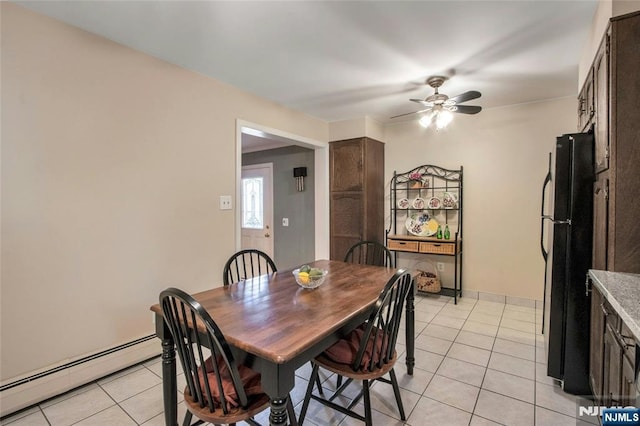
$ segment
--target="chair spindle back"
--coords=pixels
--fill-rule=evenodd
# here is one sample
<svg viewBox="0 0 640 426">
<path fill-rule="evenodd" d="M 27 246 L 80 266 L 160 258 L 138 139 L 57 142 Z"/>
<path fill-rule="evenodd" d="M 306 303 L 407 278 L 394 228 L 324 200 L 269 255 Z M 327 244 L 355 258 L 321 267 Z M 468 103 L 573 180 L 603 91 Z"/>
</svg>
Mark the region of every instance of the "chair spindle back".
<svg viewBox="0 0 640 426">
<path fill-rule="evenodd" d="M 403 310 L 407 295 L 411 288 L 412 278 L 409 272 L 401 269 L 396 272 L 383 289 L 370 316 L 367 321 L 357 354 L 352 365 L 353 371 L 375 371 L 393 359 L 397 337 L 400 326 Z"/>
<path fill-rule="evenodd" d="M 349 263 L 364 264 L 378 266 L 386 266 L 393 267 L 392 256 L 387 247 L 380 243 L 373 241 L 360 241 L 352 246 L 348 251 L 345 257 L 344 261 Z"/>
<path fill-rule="evenodd" d="M 223 282 L 224 286 L 249 278 L 265 274 L 276 272 L 277 270 L 275 263 L 266 253 L 256 249 L 247 249 L 235 253 L 225 264 L 223 272 Z"/>
<path fill-rule="evenodd" d="M 160 293 L 160 304 L 162 308 L 164 319 L 168 326 L 174 339 L 177 352 L 186 378 L 188 391 L 192 400 L 199 403 L 200 408 L 208 407 L 209 412 L 213 413 L 220 408 L 224 414 L 228 414 L 231 408 L 229 401 L 230 397 L 236 400 L 240 406 L 247 407 L 248 400 L 232 353 L 226 340 L 218 327 L 211 317 L 198 302 L 189 295 L 181 290 L 174 288 L 170 288 Z M 216 390 L 212 385 L 209 380 L 212 373 L 215 377 Z M 232 389 L 229 393 L 229 386 L 224 386 L 223 382 L 232 383 Z"/>
</svg>

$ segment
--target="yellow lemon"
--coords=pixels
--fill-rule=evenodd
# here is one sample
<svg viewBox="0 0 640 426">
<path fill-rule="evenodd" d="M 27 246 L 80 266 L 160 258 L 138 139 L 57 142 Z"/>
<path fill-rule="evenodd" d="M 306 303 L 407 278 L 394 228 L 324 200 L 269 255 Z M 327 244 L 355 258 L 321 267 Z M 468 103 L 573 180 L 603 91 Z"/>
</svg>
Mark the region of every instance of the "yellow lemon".
<svg viewBox="0 0 640 426">
<path fill-rule="evenodd" d="M 304 284 L 307 284 L 309 281 L 309 273 L 305 272 L 300 272 L 298 275 L 299 280 Z"/>
</svg>

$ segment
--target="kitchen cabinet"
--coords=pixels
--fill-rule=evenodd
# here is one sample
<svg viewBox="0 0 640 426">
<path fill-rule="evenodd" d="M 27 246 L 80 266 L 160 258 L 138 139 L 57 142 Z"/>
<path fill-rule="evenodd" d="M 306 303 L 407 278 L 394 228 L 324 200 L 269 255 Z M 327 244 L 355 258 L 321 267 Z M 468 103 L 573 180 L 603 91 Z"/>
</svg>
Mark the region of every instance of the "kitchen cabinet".
<svg viewBox="0 0 640 426">
<path fill-rule="evenodd" d="M 386 247 L 394 253 L 396 266 L 400 253 L 414 253 L 430 256 L 449 256 L 453 258 L 453 282 L 441 285 L 440 294 L 454 297 L 454 304 L 462 294 L 462 266 L 463 168 L 451 170 L 432 165 L 423 165 L 402 173 L 394 172 L 390 185 L 390 223 L 387 233 Z M 422 292 L 419 282 L 416 291 Z M 439 274 L 435 270 L 430 272 Z"/>
<path fill-rule="evenodd" d="M 589 382 L 594 395 L 603 395 L 602 381 L 604 364 L 603 359 L 604 353 L 605 315 L 605 311 L 602 307 L 604 302 L 602 295 L 598 290 L 592 291 L 591 306 L 590 331 L 590 365 Z M 602 401 L 597 400 L 597 404 L 601 405 Z"/>
<path fill-rule="evenodd" d="M 592 268 L 599 270 L 607 270 L 607 264 L 608 230 L 609 194 L 609 172 L 604 172 L 597 175 L 594 185 L 593 214 L 593 225 L 594 229 L 593 236 L 593 245 Z"/>
<path fill-rule="evenodd" d="M 640 402 L 640 350 L 637 345 L 640 345 L 640 341 L 636 342 L 626 324 L 622 321 L 619 335 L 620 337 L 620 343 L 622 350 L 622 361 L 620 387 L 620 402 L 622 406 L 638 406 Z"/>
<path fill-rule="evenodd" d="M 578 131 L 581 132 L 587 131 L 593 123 L 593 118 L 595 113 L 594 104 L 594 93 L 593 66 L 589 72 L 578 97 Z"/>
<path fill-rule="evenodd" d="M 604 37 L 595 58 L 592 70 L 593 76 L 594 97 L 593 104 L 595 106 L 594 116 L 595 148 L 594 152 L 595 168 L 596 173 L 605 170 L 609 167 L 609 61 L 610 37 L 608 31 Z"/>
<path fill-rule="evenodd" d="M 603 341 L 604 363 L 604 379 L 602 393 L 600 398 L 603 405 L 610 406 L 635 406 L 637 403 L 636 384 L 636 374 L 635 372 L 637 363 L 636 358 L 636 343 L 633 338 L 626 334 L 618 328 L 624 328 L 624 324 L 619 321 L 615 314 L 610 314 L 614 317 L 609 316 Z"/>
<path fill-rule="evenodd" d="M 605 368 L 603 374 L 603 384 L 602 395 L 599 397 L 605 406 L 619 405 L 620 401 L 622 350 L 616 339 L 616 332 L 612 323 L 612 317 L 608 317 L 609 321 L 605 321 L 605 334 L 603 340 L 603 361 Z"/>
<path fill-rule="evenodd" d="M 610 302 L 597 285 L 591 285 L 591 317 L 590 370 L 589 374 L 591 388 L 597 405 L 602 406 L 634 406 L 640 402 L 640 383 L 638 378 L 640 374 L 640 339 L 635 335 L 626 321 L 634 322 L 636 329 L 638 325 L 633 318 L 618 312 L 619 307 L 614 307 L 614 302 Z M 622 295 L 631 296 L 631 300 L 626 300 L 627 308 L 639 302 L 636 298 L 640 291 L 633 288 L 638 283 L 633 283 L 620 291 L 621 286 L 608 276 L 604 282 L 618 288 L 618 294 Z M 594 273 L 602 275 L 603 271 L 593 271 L 589 271 L 589 282 L 595 283 Z M 628 275 L 623 279 L 634 279 Z M 610 293 L 609 298 L 614 297 Z"/>
<path fill-rule="evenodd" d="M 384 144 L 376 140 L 366 137 L 329 142 L 330 191 L 330 259 L 335 260 L 343 260 L 349 248 L 354 244 L 362 240 L 369 240 L 383 243 L 384 239 Z"/>
<path fill-rule="evenodd" d="M 594 113 L 595 158 L 596 184 L 594 188 L 594 231 L 593 262 L 596 268 L 623 272 L 640 273 L 640 228 L 637 224 L 637 219 L 640 215 L 640 169 L 640 121 L 637 116 L 640 87 L 638 83 L 637 71 L 640 67 L 640 11 L 612 18 L 603 39 L 590 72 L 591 80 L 587 80 L 580 94 L 584 97 L 590 86 L 595 86 Z M 578 113 L 581 127 L 584 114 Z"/>
</svg>

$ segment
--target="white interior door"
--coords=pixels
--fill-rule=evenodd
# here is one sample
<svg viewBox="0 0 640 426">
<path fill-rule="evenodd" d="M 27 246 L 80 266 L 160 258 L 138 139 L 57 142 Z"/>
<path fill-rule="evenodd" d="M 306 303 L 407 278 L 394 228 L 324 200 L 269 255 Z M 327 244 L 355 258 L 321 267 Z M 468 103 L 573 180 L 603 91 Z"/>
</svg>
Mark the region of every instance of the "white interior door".
<svg viewBox="0 0 640 426">
<path fill-rule="evenodd" d="M 241 241 L 242 249 L 256 248 L 266 253 L 273 259 L 274 258 L 273 231 L 273 167 L 272 163 L 242 166 L 241 185 Z"/>
</svg>

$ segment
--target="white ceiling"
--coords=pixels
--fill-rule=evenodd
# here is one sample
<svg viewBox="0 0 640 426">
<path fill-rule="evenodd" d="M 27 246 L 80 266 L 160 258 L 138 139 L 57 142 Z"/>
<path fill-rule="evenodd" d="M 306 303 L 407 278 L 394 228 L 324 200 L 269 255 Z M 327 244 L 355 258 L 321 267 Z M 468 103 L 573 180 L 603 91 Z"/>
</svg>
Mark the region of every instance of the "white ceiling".
<svg viewBox="0 0 640 426">
<path fill-rule="evenodd" d="M 452 97 L 468 90 L 482 91 L 482 98 L 467 103 L 485 108 L 577 95 L 578 65 L 597 4 L 596 0 L 549 1 L 448 1 L 313 1 L 208 2 L 204 1 L 65 1 L 17 2 L 29 8 L 170 62 L 226 82 L 262 97 L 327 121 L 350 119 L 367 115 L 386 123 L 390 116 L 421 109 L 408 98 L 424 98 L 433 92 L 423 81 L 431 74 L 452 77 L 440 90 Z"/>
</svg>

